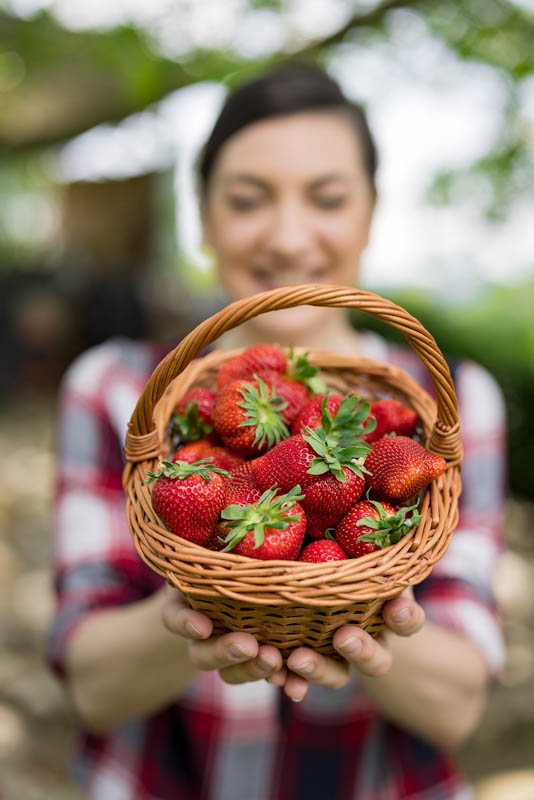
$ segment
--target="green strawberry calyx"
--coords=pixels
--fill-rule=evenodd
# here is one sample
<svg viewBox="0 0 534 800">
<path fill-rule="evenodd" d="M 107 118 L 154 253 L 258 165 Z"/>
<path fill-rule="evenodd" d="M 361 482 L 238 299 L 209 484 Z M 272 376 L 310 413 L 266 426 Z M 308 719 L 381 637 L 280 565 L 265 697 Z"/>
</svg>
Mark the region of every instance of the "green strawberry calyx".
<svg viewBox="0 0 534 800">
<path fill-rule="evenodd" d="M 214 473 L 229 477 L 229 471 L 213 466 L 213 458 L 206 458 L 190 463 L 183 461 L 171 462 L 167 461 L 163 461 L 159 463 L 157 472 L 146 471 L 147 478 L 146 483 L 147 485 L 160 478 L 165 478 L 181 480 L 193 475 L 199 475 L 207 482 L 211 482 L 211 475 Z"/>
<path fill-rule="evenodd" d="M 364 517 L 357 522 L 357 526 L 364 526 L 372 529 L 370 532 L 358 537 L 358 541 L 375 543 L 381 549 L 398 542 L 403 536 L 420 523 L 422 516 L 414 511 L 419 507 L 417 503 L 411 506 L 399 508 L 396 514 L 388 514 L 378 501 L 369 500 L 376 509 L 379 515 L 378 519 L 371 517 Z M 414 512 L 411 516 L 407 517 L 409 512 Z"/>
<path fill-rule="evenodd" d="M 306 386 L 313 395 L 323 394 L 327 391 L 327 387 L 325 383 L 321 378 L 317 377 L 318 368 L 312 365 L 308 358 L 308 352 L 296 356 L 291 347 L 288 358 L 291 371 L 286 372 L 286 377 L 290 378 L 299 382 Z"/>
<path fill-rule="evenodd" d="M 312 460 L 307 474 L 318 475 L 324 474 L 330 471 L 342 483 L 346 481 L 346 477 L 343 467 L 348 468 L 360 477 L 364 477 L 363 473 L 370 474 L 364 465 L 364 458 L 370 452 L 371 448 L 367 443 L 355 436 L 350 439 L 351 444 L 346 444 L 344 440 L 334 433 L 329 434 L 322 428 L 318 428 L 314 431 L 306 426 L 302 435 L 305 440 L 318 456 Z"/>
<path fill-rule="evenodd" d="M 269 449 L 282 440 L 289 437 L 289 430 L 281 414 L 288 404 L 283 398 L 277 395 L 273 384 L 270 396 L 266 384 L 258 375 L 254 375 L 258 388 L 248 383 L 243 385 L 240 390 L 244 401 L 237 403 L 246 412 L 246 419 L 240 423 L 238 427 L 251 426 L 256 428 L 254 444 L 262 447 L 266 441 Z"/>
<path fill-rule="evenodd" d="M 321 426 L 326 433 L 336 435 L 342 447 L 351 444 L 353 440 L 368 434 L 375 430 L 377 422 L 374 416 L 370 415 L 370 404 L 360 396 L 354 395 L 346 395 L 342 401 L 334 418 L 327 409 L 328 395 L 323 398 L 321 406 Z"/>
<path fill-rule="evenodd" d="M 222 552 L 226 552 L 232 549 L 248 535 L 253 530 L 255 541 L 255 549 L 263 544 L 265 536 L 265 528 L 285 530 L 291 522 L 299 520 L 301 516 L 300 512 L 293 515 L 288 515 L 295 503 L 303 498 L 300 485 L 296 485 L 288 493 L 277 496 L 278 488 L 274 486 L 264 492 L 256 503 L 248 503 L 243 506 L 235 504 L 227 506 L 221 513 L 221 517 L 230 530 L 224 539 L 219 538 L 219 542 L 226 544 Z"/>
<path fill-rule="evenodd" d="M 184 415 L 174 412 L 171 419 L 172 433 L 178 436 L 181 442 L 189 442 L 196 441 L 203 438 L 214 431 L 214 426 L 206 422 L 199 414 L 199 407 L 197 401 L 191 401 L 187 404 Z"/>
</svg>

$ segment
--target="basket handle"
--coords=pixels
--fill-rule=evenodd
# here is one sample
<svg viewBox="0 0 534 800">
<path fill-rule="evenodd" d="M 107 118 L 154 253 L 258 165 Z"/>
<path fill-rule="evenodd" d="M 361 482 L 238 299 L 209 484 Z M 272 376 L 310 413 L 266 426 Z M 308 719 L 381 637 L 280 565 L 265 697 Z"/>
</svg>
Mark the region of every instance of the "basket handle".
<svg viewBox="0 0 534 800">
<path fill-rule="evenodd" d="M 428 369 L 435 389 L 437 404 L 437 418 L 428 445 L 431 451 L 444 457 L 451 463 L 460 463 L 462 453 L 455 390 L 448 366 L 435 340 L 419 321 L 398 305 L 372 292 L 344 286 L 317 284 L 304 284 L 298 286 L 278 288 L 235 301 L 201 323 L 182 340 L 158 365 L 145 386 L 130 420 L 125 449 L 127 461 L 140 461 L 158 454 L 158 442 L 153 415 L 154 407 L 171 381 L 206 347 L 227 331 L 263 313 L 303 305 L 353 308 L 367 313 L 400 330 Z"/>
</svg>

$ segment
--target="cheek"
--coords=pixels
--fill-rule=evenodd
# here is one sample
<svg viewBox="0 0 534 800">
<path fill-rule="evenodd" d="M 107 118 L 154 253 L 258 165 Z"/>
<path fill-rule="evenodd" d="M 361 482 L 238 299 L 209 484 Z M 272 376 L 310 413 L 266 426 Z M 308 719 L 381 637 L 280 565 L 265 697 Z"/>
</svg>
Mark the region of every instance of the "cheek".
<svg viewBox="0 0 534 800">
<path fill-rule="evenodd" d="M 237 218 L 225 215 L 220 217 L 216 224 L 211 228 L 211 244 L 219 261 L 229 258 L 233 259 L 246 256 L 257 247 L 262 235 L 263 223 L 259 217 Z"/>
<path fill-rule="evenodd" d="M 330 253 L 335 260 L 338 266 L 342 267 L 346 264 L 353 265 L 358 262 L 363 250 L 367 244 L 368 228 L 368 220 L 363 220 L 353 213 L 349 215 L 338 216 L 323 222 L 317 229 L 317 235 L 323 245 Z"/>
</svg>

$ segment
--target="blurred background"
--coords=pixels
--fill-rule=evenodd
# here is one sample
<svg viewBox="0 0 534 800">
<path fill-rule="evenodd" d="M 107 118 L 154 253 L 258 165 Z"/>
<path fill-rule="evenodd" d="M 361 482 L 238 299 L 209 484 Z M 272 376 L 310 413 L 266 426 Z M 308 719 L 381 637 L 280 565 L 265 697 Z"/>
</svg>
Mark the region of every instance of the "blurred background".
<svg viewBox="0 0 534 800">
<path fill-rule="evenodd" d="M 197 149 L 207 134 L 228 88 L 288 55 L 318 60 L 339 80 L 347 95 L 364 103 L 381 153 L 378 212 L 363 267 L 362 285 L 402 304 L 427 326 L 447 354 L 474 357 L 495 375 L 506 398 L 509 430 L 509 498 L 505 550 L 496 582 L 508 647 L 506 670 L 494 689 L 482 725 L 459 755 L 463 768 L 476 784 L 479 800 L 533 800 L 534 787 L 534 413 L 534 0 L 185 0 L 6 0 L 0 3 L 0 429 L 1 464 L 0 521 L 0 797 L 12 800 L 78 800 L 66 766 L 77 726 L 60 689 L 42 661 L 43 641 L 53 608 L 50 574 L 50 505 L 53 481 L 55 395 L 63 370 L 79 352 L 112 336 L 156 337 L 174 342 L 220 304 L 209 253 L 203 249 L 196 203 L 193 167 Z M 354 323 L 372 327 L 368 318 Z"/>
</svg>

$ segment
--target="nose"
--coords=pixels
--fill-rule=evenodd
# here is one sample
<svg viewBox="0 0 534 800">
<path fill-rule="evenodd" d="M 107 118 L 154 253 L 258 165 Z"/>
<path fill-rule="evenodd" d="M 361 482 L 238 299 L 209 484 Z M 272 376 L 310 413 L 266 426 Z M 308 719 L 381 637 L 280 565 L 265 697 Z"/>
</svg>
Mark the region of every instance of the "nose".
<svg viewBox="0 0 534 800">
<path fill-rule="evenodd" d="M 309 249 L 311 242 L 311 231 L 305 209 L 297 202 L 281 202 L 274 207 L 271 222 L 267 234 L 265 245 L 272 255 L 280 259 L 288 260 L 301 256 Z"/>
</svg>

